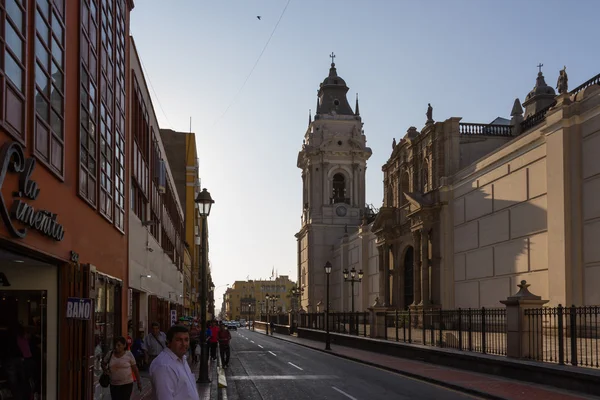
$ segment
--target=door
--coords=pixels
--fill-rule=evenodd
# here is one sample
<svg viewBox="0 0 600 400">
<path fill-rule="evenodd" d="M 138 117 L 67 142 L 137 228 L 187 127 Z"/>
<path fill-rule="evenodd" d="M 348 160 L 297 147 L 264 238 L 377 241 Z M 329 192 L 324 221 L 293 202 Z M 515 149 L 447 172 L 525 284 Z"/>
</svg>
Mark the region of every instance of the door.
<svg viewBox="0 0 600 400">
<path fill-rule="evenodd" d="M 70 262 L 61 267 L 61 278 L 59 312 L 61 346 L 62 350 L 60 354 L 61 360 L 59 391 L 61 400 L 88 400 L 92 399 L 94 384 L 94 359 L 93 330 L 94 313 L 93 300 L 90 320 L 66 319 L 66 312 L 67 298 L 71 297 L 84 298 L 95 298 L 93 291 L 95 284 L 95 273 L 89 264 L 82 265 L 77 262 Z"/>
</svg>

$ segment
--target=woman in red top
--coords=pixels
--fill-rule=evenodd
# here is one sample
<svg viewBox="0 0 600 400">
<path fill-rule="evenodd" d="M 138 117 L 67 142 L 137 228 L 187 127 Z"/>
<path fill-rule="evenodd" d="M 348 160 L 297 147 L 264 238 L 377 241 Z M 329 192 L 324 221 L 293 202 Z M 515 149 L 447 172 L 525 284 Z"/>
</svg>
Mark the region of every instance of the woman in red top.
<svg viewBox="0 0 600 400">
<path fill-rule="evenodd" d="M 230 355 L 230 348 L 229 344 L 231 339 L 231 335 L 229 331 L 226 326 L 225 327 L 221 321 L 219 329 L 219 345 L 221 360 L 223 368 L 227 368 L 229 363 Z"/>
<path fill-rule="evenodd" d="M 216 362 L 217 356 L 217 347 L 219 335 L 219 327 L 216 321 L 212 321 L 211 334 L 211 336 L 209 340 L 210 346 L 211 359 Z"/>
</svg>

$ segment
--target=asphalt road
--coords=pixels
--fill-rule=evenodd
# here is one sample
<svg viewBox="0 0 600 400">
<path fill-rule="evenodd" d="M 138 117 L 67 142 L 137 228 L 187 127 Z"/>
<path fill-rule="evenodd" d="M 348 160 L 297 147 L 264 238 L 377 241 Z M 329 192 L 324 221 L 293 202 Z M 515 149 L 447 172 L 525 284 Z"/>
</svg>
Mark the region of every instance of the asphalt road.
<svg viewBox="0 0 600 400">
<path fill-rule="evenodd" d="M 266 334 L 242 329 L 238 331 L 232 331 L 231 358 L 226 374 L 228 386 L 227 391 L 228 400 L 303 400 L 330 399 L 334 400 L 409 399 L 426 399 L 471 400 L 477 398 L 442 387 L 362 364 L 266 336 Z"/>
</svg>

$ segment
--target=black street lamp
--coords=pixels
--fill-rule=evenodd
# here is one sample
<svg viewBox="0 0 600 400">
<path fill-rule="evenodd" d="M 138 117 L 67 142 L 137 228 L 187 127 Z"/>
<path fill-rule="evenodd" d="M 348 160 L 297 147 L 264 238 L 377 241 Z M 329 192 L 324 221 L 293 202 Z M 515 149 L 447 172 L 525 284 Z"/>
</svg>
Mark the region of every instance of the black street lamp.
<svg viewBox="0 0 600 400">
<path fill-rule="evenodd" d="M 198 204 L 202 224 L 201 228 L 201 259 L 200 282 L 201 286 L 200 295 L 200 315 L 201 321 L 200 344 L 201 353 L 200 358 L 200 364 L 199 377 L 196 383 L 206 383 L 210 382 L 208 375 L 208 351 L 206 341 L 206 332 L 207 286 L 207 276 L 206 272 L 207 266 L 207 232 L 206 228 L 207 224 L 207 218 L 210 213 L 212 205 L 214 201 L 205 187 L 198 195 L 194 202 Z"/>
<path fill-rule="evenodd" d="M 325 350 L 331 350 L 330 343 L 329 320 L 329 279 L 332 267 L 331 262 L 327 261 L 324 267 L 326 275 L 326 345 Z"/>
<path fill-rule="evenodd" d="M 351 316 L 350 320 L 351 326 L 351 332 L 354 331 L 354 314 L 355 310 L 354 303 L 354 283 L 356 282 L 360 283 L 363 277 L 363 273 L 362 268 L 358 273 L 358 279 L 356 276 L 357 271 L 353 266 L 349 272 L 346 268 L 343 272 L 344 280 L 351 283 L 351 291 L 352 295 L 351 300 Z"/>
<path fill-rule="evenodd" d="M 272 295 L 266 294 L 265 297 L 266 301 L 267 313 L 267 330 L 266 328 L 267 335 L 269 334 L 269 330 L 268 330 L 270 323 L 270 319 L 269 304 L 271 304 L 271 308 L 274 314 L 275 312 L 275 305 L 276 303 L 279 299 L 279 295 Z M 271 332 L 272 336 L 273 332 Z"/>
</svg>

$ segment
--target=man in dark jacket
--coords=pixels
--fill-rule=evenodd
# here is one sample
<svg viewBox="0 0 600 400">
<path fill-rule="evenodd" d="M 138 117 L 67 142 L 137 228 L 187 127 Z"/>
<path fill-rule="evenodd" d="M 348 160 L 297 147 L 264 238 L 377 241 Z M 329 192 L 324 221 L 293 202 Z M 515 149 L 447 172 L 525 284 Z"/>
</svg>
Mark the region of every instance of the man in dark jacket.
<svg viewBox="0 0 600 400">
<path fill-rule="evenodd" d="M 225 325 L 221 321 L 218 335 L 219 343 L 220 355 L 223 368 L 227 368 L 229 363 L 230 355 L 230 348 L 229 344 L 231 339 L 231 335 L 229 331 Z"/>
</svg>

